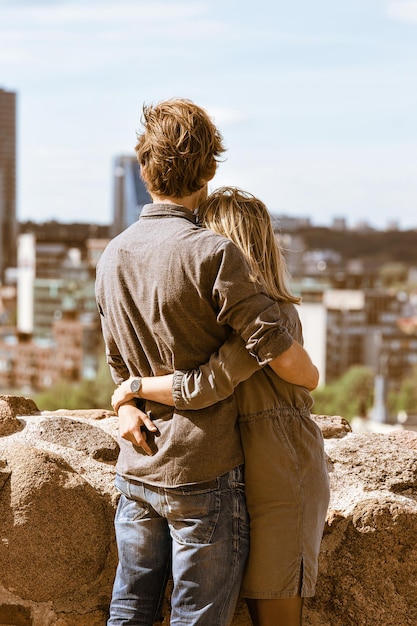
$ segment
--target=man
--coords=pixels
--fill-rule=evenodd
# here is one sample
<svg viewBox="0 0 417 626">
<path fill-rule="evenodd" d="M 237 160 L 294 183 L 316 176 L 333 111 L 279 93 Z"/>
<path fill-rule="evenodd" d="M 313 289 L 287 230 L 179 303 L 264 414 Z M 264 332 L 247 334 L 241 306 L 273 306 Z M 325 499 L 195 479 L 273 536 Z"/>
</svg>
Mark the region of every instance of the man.
<svg viewBox="0 0 417 626">
<path fill-rule="evenodd" d="M 234 329 L 243 337 L 249 350 L 262 365 L 268 363 L 283 379 L 313 389 L 317 383 L 317 371 L 300 345 L 294 342 L 280 323 L 280 308 L 249 279 L 250 271 L 241 253 L 230 241 L 198 226 L 194 212 L 216 170 L 217 160 L 224 151 L 220 134 L 204 110 L 187 100 L 176 99 L 144 108 L 144 132 L 138 136 L 136 151 L 142 175 L 154 204 L 145 206 L 139 220 L 110 243 L 98 264 L 96 291 L 109 365 L 116 384 L 133 375 L 139 389 L 141 376 L 159 375 L 178 370 L 189 370 L 208 360 Z M 172 566 L 171 625 L 226 626 L 232 619 L 248 550 L 248 523 L 243 490 L 242 453 L 238 429 L 236 404 L 233 396 L 215 405 L 198 411 L 178 411 L 162 404 L 147 402 L 143 413 L 131 402 L 119 407 L 120 445 L 116 482 L 121 495 L 115 521 L 119 560 L 110 610 L 109 626 L 124 624 L 151 626 L 158 618 L 166 580 Z"/>
</svg>

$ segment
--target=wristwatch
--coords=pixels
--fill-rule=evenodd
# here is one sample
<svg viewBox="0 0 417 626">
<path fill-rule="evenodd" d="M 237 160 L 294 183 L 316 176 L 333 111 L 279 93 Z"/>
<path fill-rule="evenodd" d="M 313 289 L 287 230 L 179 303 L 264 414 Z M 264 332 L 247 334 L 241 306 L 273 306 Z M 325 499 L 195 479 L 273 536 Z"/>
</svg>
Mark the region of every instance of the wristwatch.
<svg viewBox="0 0 417 626">
<path fill-rule="evenodd" d="M 135 394 L 139 397 L 139 395 L 142 385 L 142 378 L 140 377 L 136 377 L 131 381 L 130 386 L 130 391 Z"/>
</svg>

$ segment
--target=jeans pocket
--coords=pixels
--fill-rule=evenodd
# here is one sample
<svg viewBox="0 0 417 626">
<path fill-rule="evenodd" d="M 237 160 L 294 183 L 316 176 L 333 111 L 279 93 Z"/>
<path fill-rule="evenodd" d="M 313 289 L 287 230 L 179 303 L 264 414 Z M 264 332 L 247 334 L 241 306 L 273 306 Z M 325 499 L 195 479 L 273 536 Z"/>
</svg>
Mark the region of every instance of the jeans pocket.
<svg viewBox="0 0 417 626">
<path fill-rule="evenodd" d="M 187 494 L 177 495 L 173 498 L 169 500 L 169 512 L 168 519 L 172 536 L 179 544 L 209 544 L 213 536 L 219 517 L 220 512 L 221 500 L 219 489 L 208 491 L 208 492 L 195 494 L 191 492 Z"/>
<path fill-rule="evenodd" d="M 117 508 L 115 518 L 115 524 L 119 524 L 129 522 L 134 522 L 140 520 L 149 514 L 150 509 L 148 503 L 138 500 L 134 500 L 126 496 L 122 492 Z"/>
</svg>

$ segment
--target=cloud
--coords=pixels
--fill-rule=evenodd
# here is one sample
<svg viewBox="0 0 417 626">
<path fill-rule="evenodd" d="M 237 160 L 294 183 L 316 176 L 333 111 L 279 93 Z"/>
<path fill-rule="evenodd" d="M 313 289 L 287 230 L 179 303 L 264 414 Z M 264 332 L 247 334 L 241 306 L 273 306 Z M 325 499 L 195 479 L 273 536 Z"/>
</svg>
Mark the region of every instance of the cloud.
<svg viewBox="0 0 417 626">
<path fill-rule="evenodd" d="M 417 23 L 417 1 L 415 0 L 406 1 L 398 0 L 400 1 L 392 0 L 388 2 L 386 10 L 389 17 L 400 20 L 409 22 L 413 22 Z"/>
<path fill-rule="evenodd" d="M 89 24 L 108 24 L 112 26 L 125 22 L 128 15 L 128 21 L 136 20 L 142 23 L 149 20 L 156 21 L 175 19 L 184 19 L 203 15 L 208 11 L 207 4 L 203 2 L 159 2 L 124 0 L 118 3 L 110 2 L 98 2 L 94 0 L 87 3 L 81 2 L 59 2 L 27 3 L 24 14 L 20 11 L 22 4 L 6 4 L 6 9 L 2 9 L 10 16 L 15 16 L 39 24 L 58 26 L 76 24 L 84 25 Z"/>
<path fill-rule="evenodd" d="M 97 72 L 117 63 L 121 66 L 152 63 L 166 59 L 168 48 L 171 62 L 175 59 L 190 66 L 195 55 L 189 52 L 192 41 L 200 51 L 207 49 L 206 59 L 210 58 L 213 37 L 223 41 L 230 34 L 226 26 L 215 14 L 207 2 L 174 1 L 170 3 L 166 0 L 161 2 L 125 0 L 117 3 L 94 0 L 87 2 L 30 3 L 24 9 L 21 3 L 16 5 L 7 4 L 1 9 L 0 32 L 0 63 L 5 65 L 2 75 L 12 74 L 12 68 L 28 72 L 35 67 L 39 79 L 51 71 L 59 77 L 69 70 L 71 76 Z"/>
<path fill-rule="evenodd" d="M 208 107 L 208 112 L 214 119 L 217 126 L 222 127 L 227 127 L 239 125 L 248 121 L 248 116 L 243 111 L 236 109 L 217 107 Z"/>
</svg>

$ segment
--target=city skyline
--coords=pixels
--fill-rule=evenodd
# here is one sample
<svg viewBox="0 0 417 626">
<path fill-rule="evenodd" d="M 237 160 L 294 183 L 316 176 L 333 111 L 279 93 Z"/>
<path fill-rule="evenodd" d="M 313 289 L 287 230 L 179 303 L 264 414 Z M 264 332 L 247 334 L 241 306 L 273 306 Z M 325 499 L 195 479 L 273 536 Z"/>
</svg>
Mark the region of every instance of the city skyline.
<svg viewBox="0 0 417 626">
<path fill-rule="evenodd" d="M 334 218 L 345 217 L 350 227 L 363 220 L 380 229 L 396 219 L 401 229 L 417 227 L 417 79 L 417 2 L 397 0 L 339 3 L 328 0 L 288 2 L 260 0 L 255 6 L 246 0 L 161 2 L 123 0 L 119 3 L 101 2 L 1 0 L 0 5 L 0 88 L 17 92 L 18 146 L 18 220 L 106 223 L 112 222 L 112 169 L 115 156 L 132 155 L 142 104 L 176 96 L 188 97 L 205 107 L 221 130 L 228 150 L 210 189 L 227 184 L 240 186 L 261 197 L 272 213 L 310 218 L 314 225 L 330 225 Z"/>
</svg>

